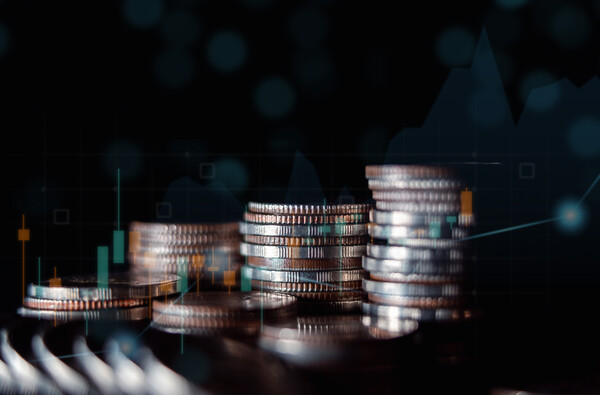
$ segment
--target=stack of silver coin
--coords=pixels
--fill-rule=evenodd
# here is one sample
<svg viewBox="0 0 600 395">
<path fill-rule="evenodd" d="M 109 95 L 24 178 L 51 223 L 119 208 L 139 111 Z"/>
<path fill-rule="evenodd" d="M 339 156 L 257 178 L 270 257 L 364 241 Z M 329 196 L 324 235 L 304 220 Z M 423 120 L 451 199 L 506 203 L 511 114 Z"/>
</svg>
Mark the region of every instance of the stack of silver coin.
<svg viewBox="0 0 600 395">
<path fill-rule="evenodd" d="M 250 202 L 244 217 L 245 221 L 240 223 L 240 232 L 245 240 L 240 246 L 242 255 L 246 257 L 247 265 L 242 268 L 246 277 L 252 279 L 252 287 L 261 291 L 284 292 L 297 297 L 299 314 L 348 312 L 359 310 L 363 293 L 360 285 L 365 273 L 361 268 L 361 257 L 365 251 L 367 239 L 367 223 L 370 204 L 316 205 L 274 204 Z"/>
<path fill-rule="evenodd" d="M 23 302 L 23 307 L 18 309 L 19 315 L 60 321 L 81 320 L 138 320 L 150 317 L 150 300 L 154 297 L 166 297 L 180 291 L 180 280 L 178 276 L 172 275 L 155 275 L 150 278 L 130 273 L 115 273 L 108 275 L 107 280 L 98 281 L 98 277 L 94 275 L 71 276 L 62 278 L 55 278 L 36 284 L 30 284 L 28 288 L 28 295 Z"/>
<path fill-rule="evenodd" d="M 369 301 L 363 304 L 363 313 L 391 318 L 412 319 L 423 321 L 443 321 L 463 319 L 472 314 L 465 306 L 466 289 L 464 285 L 467 269 L 468 248 L 463 239 L 469 235 L 469 229 L 473 224 L 472 202 L 470 192 L 464 190 L 464 182 L 458 178 L 452 169 L 442 167 L 386 165 L 384 166 L 366 166 L 366 175 L 376 203 L 370 219 L 369 232 L 372 239 L 367 248 L 367 253 L 363 260 L 363 268 L 369 272 L 369 278 L 363 279 L 363 288 L 367 292 Z"/>
<path fill-rule="evenodd" d="M 229 290 L 239 288 L 240 268 L 243 262 L 238 250 L 240 239 L 236 223 L 192 224 L 170 224 L 133 222 L 130 226 L 130 234 L 129 259 L 132 270 L 154 273 L 165 273 L 176 274 L 185 278 L 184 285 L 187 284 L 190 290 Z"/>
<path fill-rule="evenodd" d="M 206 292 L 194 293 L 185 293 L 176 299 L 162 300 L 157 299 L 153 303 L 153 327 L 167 332 L 202 335 L 222 335 L 227 334 L 241 336 L 253 336 L 258 334 L 264 322 L 275 323 L 292 319 L 296 317 L 296 298 L 284 294 L 253 292 Z"/>
</svg>

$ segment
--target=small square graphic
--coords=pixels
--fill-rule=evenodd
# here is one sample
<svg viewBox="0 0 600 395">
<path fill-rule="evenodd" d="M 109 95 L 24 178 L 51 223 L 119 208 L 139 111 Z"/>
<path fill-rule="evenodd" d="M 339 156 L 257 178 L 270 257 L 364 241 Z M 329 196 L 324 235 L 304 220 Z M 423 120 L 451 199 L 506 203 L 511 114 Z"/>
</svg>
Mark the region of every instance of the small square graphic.
<svg viewBox="0 0 600 395">
<path fill-rule="evenodd" d="M 236 285 L 235 278 L 235 273 L 237 272 L 230 270 L 223 272 L 224 284 L 224 285 L 229 286 L 234 286 Z"/>
<path fill-rule="evenodd" d="M 201 163 L 200 166 L 200 178 L 203 179 L 207 180 L 211 180 L 215 178 L 215 174 L 216 172 L 214 163 Z"/>
<path fill-rule="evenodd" d="M 164 219 L 171 218 L 172 214 L 172 206 L 170 202 L 160 202 L 156 204 L 156 218 L 159 219 Z"/>
<path fill-rule="evenodd" d="M 53 221 L 55 225 L 65 225 L 69 224 L 70 216 L 70 210 L 68 209 L 54 209 L 53 214 Z"/>
<path fill-rule="evenodd" d="M 21 241 L 29 241 L 30 239 L 30 230 L 28 229 L 19 229 L 18 232 L 18 240 Z"/>
<path fill-rule="evenodd" d="M 534 179 L 535 177 L 535 163 L 531 162 L 523 162 L 519 163 L 519 178 L 522 179 Z"/>
</svg>

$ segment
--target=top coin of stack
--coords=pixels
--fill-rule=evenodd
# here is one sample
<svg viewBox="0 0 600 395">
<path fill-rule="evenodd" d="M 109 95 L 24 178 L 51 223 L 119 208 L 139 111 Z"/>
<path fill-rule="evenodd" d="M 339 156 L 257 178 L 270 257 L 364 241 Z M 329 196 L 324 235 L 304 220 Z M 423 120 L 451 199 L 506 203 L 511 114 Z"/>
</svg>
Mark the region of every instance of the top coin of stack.
<svg viewBox="0 0 600 395">
<path fill-rule="evenodd" d="M 240 223 L 240 233 L 244 235 L 244 241 L 240 246 L 241 254 L 247 257 L 247 266 L 242 269 L 251 280 L 254 288 L 276 292 L 284 292 L 297 297 L 299 304 L 298 308 L 301 313 L 347 312 L 359 308 L 362 295 L 361 284 L 364 274 L 360 266 L 367 239 L 367 222 L 370 204 L 319 205 L 273 204 L 250 202 L 244 217 L 245 221 Z"/>
<path fill-rule="evenodd" d="M 239 272 L 242 262 L 238 249 L 240 239 L 236 223 L 192 224 L 170 224 L 133 222 L 130 226 L 130 248 L 129 259 L 134 270 L 139 269 L 156 273 L 169 273 L 176 274 L 196 282 L 204 289 L 229 289 L 239 287 Z"/>
<path fill-rule="evenodd" d="M 154 275 L 150 278 L 134 273 L 116 273 L 108 275 L 106 279 L 99 281 L 96 275 L 84 275 L 50 279 L 39 284 L 30 284 L 28 288 L 28 295 L 23 302 L 23 307 L 18 310 L 19 315 L 62 321 L 107 319 L 116 320 L 135 320 L 148 318 L 150 314 L 149 300 L 154 297 L 171 295 L 180 291 L 180 278 L 174 275 Z"/>
<path fill-rule="evenodd" d="M 463 190 L 464 182 L 458 178 L 452 169 L 441 167 L 421 166 L 383 165 L 385 166 L 366 166 L 366 175 L 376 203 L 371 215 L 369 231 L 373 241 L 367 247 L 367 253 L 363 260 L 363 268 L 369 272 L 369 279 L 363 279 L 363 286 L 370 300 L 362 305 L 365 313 L 393 318 L 416 319 L 421 321 L 463 319 L 471 313 L 464 308 L 464 283 L 466 268 L 466 246 L 462 239 L 469 235 L 469 228 L 473 223 L 471 191 Z"/>
</svg>

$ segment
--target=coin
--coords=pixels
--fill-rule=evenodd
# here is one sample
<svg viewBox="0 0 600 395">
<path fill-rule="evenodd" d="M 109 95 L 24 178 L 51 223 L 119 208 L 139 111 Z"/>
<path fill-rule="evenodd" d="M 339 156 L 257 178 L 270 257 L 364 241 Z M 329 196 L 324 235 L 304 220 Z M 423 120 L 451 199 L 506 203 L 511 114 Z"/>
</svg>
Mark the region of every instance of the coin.
<svg viewBox="0 0 600 395">
<path fill-rule="evenodd" d="M 134 232 L 147 233 L 170 234 L 194 234 L 217 233 L 237 233 L 237 222 L 226 223 L 202 224 L 175 224 L 153 223 L 147 223 L 134 221 L 130 225 L 130 231 Z"/>
<path fill-rule="evenodd" d="M 239 226 L 239 230 L 241 234 L 251 235 L 293 237 L 318 237 L 325 236 L 329 237 L 338 236 L 358 236 L 366 234 L 367 230 L 367 224 L 362 223 L 354 224 L 336 224 L 332 226 L 314 225 L 284 225 L 262 224 L 240 222 Z"/>
<path fill-rule="evenodd" d="M 248 210 L 255 213 L 272 214 L 307 215 L 326 214 L 324 215 L 339 214 L 347 214 L 368 213 L 371 206 L 368 204 L 345 204 L 331 205 L 281 204 L 262 203 L 254 202 L 248 202 Z"/>
<path fill-rule="evenodd" d="M 455 173 L 451 168 L 434 166 L 408 165 L 367 165 L 365 171 L 367 179 L 376 178 L 412 179 L 443 178 L 454 177 Z"/>
<path fill-rule="evenodd" d="M 284 324 L 270 325 L 265 325 L 259 339 L 259 346 L 294 364 L 308 367 L 315 366 L 346 364 L 354 364 L 358 361 L 364 361 L 367 357 L 381 360 L 386 359 L 391 354 L 395 356 L 396 351 L 388 342 L 382 341 L 377 336 L 370 321 L 364 321 L 361 315 L 339 316 L 300 317 L 297 321 Z M 396 331 L 389 334 L 388 340 L 401 338 L 415 332 L 418 327 L 417 321 L 398 321 L 396 325 Z"/>
<path fill-rule="evenodd" d="M 368 256 L 379 259 L 402 260 L 459 260 L 463 258 L 463 251 L 460 249 L 446 249 L 440 250 L 432 248 L 416 248 L 401 246 L 395 246 L 377 245 L 369 244 L 366 249 Z"/>
<path fill-rule="evenodd" d="M 93 310 L 69 311 L 31 309 L 22 307 L 17 310 L 18 314 L 24 317 L 30 317 L 49 320 L 65 321 L 78 320 L 140 320 L 149 318 L 149 307 L 138 307 L 114 309 Z"/>
<path fill-rule="evenodd" d="M 108 282 L 99 284 L 97 276 L 93 275 L 70 276 L 61 278 L 61 287 L 50 286 L 50 281 L 43 281 L 41 285 L 30 284 L 28 288 L 28 296 L 41 299 L 68 300 L 78 300 L 82 301 L 89 300 L 136 299 L 142 299 L 150 297 L 168 295 L 180 291 L 181 282 L 178 276 L 166 274 L 157 274 L 150 276 L 145 276 L 133 273 L 116 273 L 108 275 Z"/>
<path fill-rule="evenodd" d="M 377 304 L 366 302 L 362 302 L 362 309 L 363 313 L 371 315 L 380 316 L 393 319 L 409 319 L 419 321 L 459 321 L 471 318 L 473 313 L 467 309 L 454 308 L 446 309 L 442 308 L 438 309 L 432 308 L 414 308 L 397 306 L 393 306 Z"/>
<path fill-rule="evenodd" d="M 308 315 L 313 314 L 338 314 L 358 312 L 361 309 L 363 298 L 361 297 L 343 300 L 321 301 L 312 301 L 308 302 L 304 300 L 299 301 L 298 308 L 298 314 Z"/>
<path fill-rule="evenodd" d="M 397 246 L 401 246 L 418 248 L 439 249 L 457 249 L 461 247 L 462 241 L 454 239 L 432 238 L 387 238 L 386 241 L 388 245 Z"/>
<path fill-rule="evenodd" d="M 377 225 L 390 225 L 413 226 L 429 226 L 433 223 L 437 223 L 441 226 L 458 224 L 456 216 L 451 216 L 427 214 L 409 213 L 393 211 L 389 212 L 388 211 L 372 210 L 370 214 L 370 220 Z"/>
<path fill-rule="evenodd" d="M 239 239 L 234 242 L 214 244 L 181 245 L 171 245 L 157 244 L 153 243 L 147 246 L 140 246 L 136 253 L 142 253 L 159 254 L 163 255 L 180 254 L 190 255 L 199 254 L 209 254 L 215 249 L 217 253 L 224 254 L 232 254 L 237 252 Z"/>
<path fill-rule="evenodd" d="M 317 292 L 313 291 L 304 292 L 294 291 L 285 291 L 286 294 L 293 296 L 297 298 L 298 303 L 309 301 L 313 302 L 316 301 L 353 300 L 358 298 L 362 298 L 364 295 L 362 288 L 349 289 L 343 288 L 343 290 L 334 290 Z M 261 292 L 267 291 L 268 292 L 283 292 L 277 289 L 269 289 L 261 286 L 261 281 L 253 281 L 252 285 L 255 290 L 261 290 Z M 352 284 L 359 287 L 360 287 L 360 284 Z M 280 283 L 271 283 L 274 284 L 282 284 Z"/>
<path fill-rule="evenodd" d="M 195 317 L 229 319 L 240 319 L 257 318 L 261 315 L 271 317 L 287 317 L 296 313 L 296 299 L 290 295 L 262 292 L 204 292 L 200 293 L 186 293 L 176 299 L 166 301 L 158 299 L 153 301 L 153 313 L 175 315 L 185 317 Z"/>
<path fill-rule="evenodd" d="M 388 295 L 393 295 L 409 297 L 456 297 L 462 294 L 462 287 L 457 284 L 429 284 L 407 283 L 400 283 L 377 281 L 367 279 L 363 279 L 363 289 L 368 293 L 372 293 Z"/>
<path fill-rule="evenodd" d="M 230 261 L 231 265 L 241 262 L 241 258 L 236 252 L 226 252 L 216 248 L 209 252 L 201 254 L 165 254 L 143 253 L 136 252 L 128 254 L 128 259 L 136 266 L 157 267 L 155 268 L 168 267 L 172 267 L 179 268 L 188 267 L 190 271 L 195 271 L 203 268 L 207 266 L 220 265 L 227 265 Z"/>
<path fill-rule="evenodd" d="M 377 201 L 375 205 L 377 210 L 390 211 L 398 211 L 408 213 L 430 214 L 437 215 L 458 215 L 461 209 L 461 202 L 426 202 L 410 201 L 406 202 L 386 201 Z"/>
<path fill-rule="evenodd" d="M 349 224 L 366 222 L 368 218 L 367 213 L 336 215 L 285 215 L 263 214 L 247 212 L 244 215 L 244 219 L 248 222 L 257 223 L 278 224 L 301 225 L 336 224 Z"/>
<path fill-rule="evenodd" d="M 362 261 L 363 268 L 368 271 L 383 272 L 390 272 L 407 275 L 460 275 L 464 273 L 466 269 L 464 263 L 459 260 L 447 261 L 421 260 L 402 260 L 378 259 L 367 256 L 363 256 Z"/>
<path fill-rule="evenodd" d="M 315 282 L 320 283 L 358 281 L 364 279 L 365 271 L 361 270 L 340 270 L 318 271 L 287 271 L 260 269 L 250 267 L 246 267 L 241 270 L 245 270 L 248 276 L 253 279 L 271 282 L 285 282 L 290 283 Z"/>
<path fill-rule="evenodd" d="M 383 178 L 379 178 L 375 179 L 368 179 L 368 186 L 370 190 L 403 190 L 407 189 L 436 190 L 459 190 L 464 188 L 464 184 L 461 180 L 455 179 L 445 179 L 441 178 L 435 179 L 405 179 Z"/>
<path fill-rule="evenodd" d="M 455 235 L 466 235 L 464 228 L 458 227 L 451 227 L 445 224 L 444 226 L 441 225 L 432 230 L 431 226 L 420 225 L 406 226 L 383 225 L 371 224 L 369 227 L 369 235 L 375 238 L 381 239 L 422 238 L 451 238 Z"/>
<path fill-rule="evenodd" d="M 254 288 L 275 292 L 289 292 L 293 294 L 296 293 L 321 293 L 328 292 L 337 293 L 341 296 L 342 292 L 353 292 L 357 290 L 361 290 L 361 280 L 353 281 L 324 283 L 306 282 L 277 282 L 258 280 L 253 279 L 252 284 Z"/>
<path fill-rule="evenodd" d="M 267 245 L 286 246 L 327 246 L 354 245 L 365 244 L 367 241 L 367 236 L 356 236 L 334 237 L 289 237 L 269 236 L 245 235 L 243 240 L 247 243 Z"/>
<path fill-rule="evenodd" d="M 460 202 L 461 196 L 459 191 L 449 190 L 451 191 L 437 190 L 374 190 L 372 192 L 372 196 L 375 201 L 415 202 Z"/>
<path fill-rule="evenodd" d="M 192 245 L 206 245 L 235 243 L 239 241 L 240 237 L 238 233 L 212 233 L 190 234 L 163 234 L 159 233 L 155 234 L 144 234 L 140 236 L 140 247 L 149 247 L 156 244 L 165 246 Z"/>
<path fill-rule="evenodd" d="M 123 299 L 101 300 L 62 300 L 42 299 L 26 297 L 23 302 L 23 307 L 30 309 L 53 310 L 65 310 L 70 311 L 91 310 L 95 310 L 117 308 L 124 308 L 140 306 L 144 306 L 148 304 L 148 299 Z"/>
<path fill-rule="evenodd" d="M 300 271 L 317 270 L 357 269 L 361 268 L 362 259 L 358 257 L 330 259 L 298 259 L 276 258 L 249 257 L 246 258 L 249 266 L 277 270 L 296 270 Z"/>
<path fill-rule="evenodd" d="M 405 307 L 426 308 L 441 308 L 458 307 L 462 306 L 463 299 L 459 297 L 419 297 L 403 296 L 382 294 L 372 293 L 368 293 L 368 299 L 371 301 L 379 304 Z"/>
<path fill-rule="evenodd" d="M 349 257 L 360 257 L 364 253 L 366 249 L 364 245 L 348 246 L 326 246 L 292 247 L 270 246 L 252 244 L 244 243 L 240 243 L 240 253 L 245 256 L 253 256 L 267 258 L 287 258 L 310 259 L 331 259 Z"/>
<path fill-rule="evenodd" d="M 459 276 L 437 275 L 411 274 L 407 274 L 392 272 L 384 272 L 370 271 L 369 274 L 370 278 L 374 280 L 388 282 L 408 283 L 423 284 L 437 284 L 458 283 L 464 278 Z"/>
</svg>

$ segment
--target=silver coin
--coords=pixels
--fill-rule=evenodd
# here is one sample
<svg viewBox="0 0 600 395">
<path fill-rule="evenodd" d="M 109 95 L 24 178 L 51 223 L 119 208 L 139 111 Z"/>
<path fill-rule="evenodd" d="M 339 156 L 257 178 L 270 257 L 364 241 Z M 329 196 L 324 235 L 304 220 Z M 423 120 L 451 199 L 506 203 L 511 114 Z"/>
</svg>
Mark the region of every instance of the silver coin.
<svg viewBox="0 0 600 395">
<path fill-rule="evenodd" d="M 284 294 L 261 292 L 203 292 L 199 293 L 186 293 L 176 299 L 166 301 L 158 299 L 153 301 L 153 314 L 163 314 L 176 315 L 184 317 L 197 317 L 227 319 L 240 319 L 252 317 L 262 314 L 270 316 L 288 316 L 296 314 L 296 299 L 292 296 Z"/>
<path fill-rule="evenodd" d="M 365 274 L 365 270 L 340 270 L 318 271 L 282 271 L 265 269 L 261 269 L 249 267 L 245 267 L 241 269 L 251 278 L 255 280 L 260 280 L 274 282 L 290 282 L 290 283 L 311 281 L 314 282 L 336 282 L 359 281 L 363 279 Z"/>
<path fill-rule="evenodd" d="M 383 272 L 389 272 L 407 275 L 462 275 L 466 270 L 466 264 L 459 260 L 448 261 L 432 260 L 402 260 L 378 259 L 367 256 L 363 256 L 362 261 L 363 268 L 368 271 Z"/>
<path fill-rule="evenodd" d="M 433 223 L 444 225 L 448 224 L 453 226 L 458 225 L 458 219 L 456 216 L 434 215 L 389 211 L 371 210 L 370 217 L 371 222 L 381 225 L 419 226 L 429 226 Z"/>
<path fill-rule="evenodd" d="M 471 318 L 473 313 L 470 310 L 466 309 L 453 308 L 449 309 L 437 309 L 415 308 L 396 306 L 383 305 L 366 302 L 362 302 L 362 310 L 364 314 L 379 316 L 394 319 L 406 319 L 420 321 L 459 321 Z"/>
<path fill-rule="evenodd" d="M 298 306 L 298 313 L 303 315 L 316 314 L 341 314 L 359 312 L 361 309 L 363 297 L 345 300 L 323 301 L 299 301 Z"/>
<path fill-rule="evenodd" d="M 377 281 L 404 283 L 436 284 L 440 284 L 457 283 L 463 280 L 463 276 L 451 275 L 442 275 L 420 274 L 407 274 L 392 272 L 387 272 L 371 271 L 369 274 L 370 278 Z"/>
<path fill-rule="evenodd" d="M 360 269 L 362 261 L 360 257 L 336 259 L 296 259 L 272 258 L 246 257 L 247 264 L 252 267 L 274 270 L 299 271 L 318 270 Z"/>
<path fill-rule="evenodd" d="M 398 211 L 402 212 L 423 214 L 442 215 L 458 215 L 461 209 L 461 202 L 417 202 L 413 201 L 405 202 L 377 201 L 375 205 L 377 210 L 388 211 Z"/>
<path fill-rule="evenodd" d="M 322 298 L 326 298 L 330 300 L 335 300 L 348 299 L 344 296 L 356 297 L 359 296 L 356 291 L 362 292 L 361 285 L 361 281 L 331 282 L 330 283 L 305 281 L 301 282 L 272 282 L 261 280 L 254 280 L 253 278 L 252 283 L 254 289 L 264 290 L 272 292 L 280 292 L 289 293 L 300 298 L 302 294 L 318 294 Z M 312 295 L 313 297 L 318 295 Z"/>
<path fill-rule="evenodd" d="M 365 171 L 366 177 L 367 179 L 376 178 L 411 179 L 446 178 L 455 176 L 455 172 L 452 168 L 436 166 L 414 165 L 367 165 Z"/>
<path fill-rule="evenodd" d="M 444 249 L 422 248 L 417 248 L 401 246 L 392 246 L 368 244 L 366 250 L 368 256 L 379 259 L 404 260 L 454 260 L 463 259 L 463 251 L 459 249 Z"/>
<path fill-rule="evenodd" d="M 173 235 L 190 234 L 219 233 L 237 233 L 237 222 L 223 223 L 191 224 L 182 223 L 178 224 L 150 223 L 139 222 L 135 221 L 130 224 L 130 232 L 137 232 L 141 234 L 169 234 Z"/>
<path fill-rule="evenodd" d="M 240 234 L 249 234 L 265 236 L 297 237 L 346 236 L 360 236 L 367 233 L 367 224 L 362 223 L 358 224 L 342 224 L 320 225 L 276 225 L 240 222 L 239 227 Z"/>
<path fill-rule="evenodd" d="M 199 254 L 210 254 L 214 253 L 223 255 L 226 254 L 232 254 L 236 252 L 238 247 L 239 239 L 238 240 L 229 242 L 229 243 L 198 245 L 167 245 L 152 243 L 146 246 L 140 245 L 136 252 L 137 253 L 143 253 L 168 255 L 173 254 L 186 254 L 190 255 Z"/>
<path fill-rule="evenodd" d="M 387 244 L 395 246 L 404 246 L 414 248 L 444 249 L 456 249 L 460 248 L 464 246 L 464 242 L 456 239 L 430 238 L 386 238 Z"/>
<path fill-rule="evenodd" d="M 423 190 L 459 190 L 464 188 L 464 183 L 462 180 L 441 178 L 437 179 L 408 179 L 378 178 L 376 179 L 368 179 L 368 186 L 370 190 L 402 190 L 409 189 L 414 190 L 418 189 Z"/>
<path fill-rule="evenodd" d="M 309 215 L 322 214 L 326 215 L 339 214 L 350 214 L 367 213 L 370 209 L 370 204 L 341 204 L 333 205 L 291 204 L 279 204 L 252 202 L 249 202 L 248 207 L 249 211 L 257 213 L 268 214 L 304 215 Z"/>
<path fill-rule="evenodd" d="M 233 243 L 240 241 L 240 236 L 236 233 L 223 234 L 215 233 L 210 234 L 159 234 L 141 235 L 139 241 L 139 246 L 144 247 L 149 247 L 153 245 L 174 246 L 207 245 L 209 246 Z"/>
<path fill-rule="evenodd" d="M 164 254 L 142 253 L 136 252 L 128 253 L 128 260 L 134 266 L 141 266 L 160 269 L 163 267 L 167 269 L 172 267 L 177 268 L 188 267 L 188 271 L 194 271 L 201 270 L 205 267 L 214 266 L 225 266 L 229 264 L 234 265 L 242 261 L 239 251 L 228 253 L 215 249 L 216 250 L 201 254 Z"/>
<path fill-rule="evenodd" d="M 361 315 L 331 315 L 315 317 L 299 317 L 297 321 L 286 324 L 272 325 L 265 325 L 259 339 L 259 346 L 296 365 L 307 366 L 317 366 L 353 363 L 357 360 L 364 361 L 365 357 L 383 359 L 390 350 L 387 342 L 381 342 L 381 333 L 374 327 L 370 321 L 364 321 Z M 418 323 L 414 321 L 398 321 L 396 331 L 385 333 L 385 339 L 397 339 L 413 333 L 418 327 Z"/>
<path fill-rule="evenodd" d="M 449 238 L 447 239 L 453 238 L 457 239 L 469 236 L 467 228 L 456 226 L 451 226 L 448 224 L 439 224 L 439 226 L 425 225 L 382 225 L 372 224 L 369 227 L 369 235 L 375 238 L 382 239 L 422 238 Z"/>
<path fill-rule="evenodd" d="M 40 319 L 61 321 L 82 320 L 122 320 L 126 321 L 133 320 L 142 320 L 150 317 L 150 310 L 148 306 L 139 307 L 115 309 L 76 311 L 67 311 L 45 310 L 32 309 L 20 307 L 16 312 L 23 317 L 31 317 Z"/>
<path fill-rule="evenodd" d="M 372 293 L 368 293 L 368 299 L 373 302 L 378 304 L 418 308 L 457 308 L 462 306 L 465 298 L 459 297 L 428 297 L 406 296 Z"/>
<path fill-rule="evenodd" d="M 458 284 L 424 284 L 402 283 L 398 283 L 375 281 L 367 279 L 363 279 L 363 288 L 365 292 L 387 295 L 393 295 L 409 297 L 456 297 L 462 295 L 462 287 Z"/>
<path fill-rule="evenodd" d="M 329 246 L 315 247 L 311 246 L 305 247 L 292 247 L 270 246 L 259 245 L 244 243 L 240 243 L 240 253 L 244 256 L 249 256 L 269 258 L 286 258 L 309 259 L 330 259 L 350 257 L 361 257 L 367 249 L 364 245 L 350 246 Z"/>
<path fill-rule="evenodd" d="M 432 191 L 424 190 L 372 190 L 372 196 L 375 201 L 416 202 L 460 202 L 461 198 L 460 191 L 443 191 L 436 190 Z"/>
<path fill-rule="evenodd" d="M 114 273 L 108 275 L 108 282 L 99 284 L 97 276 L 93 275 L 70 276 L 61 278 L 61 286 L 50 286 L 50 281 L 43 281 L 41 285 L 32 284 L 28 285 L 28 296 L 41 299 L 77 300 L 81 301 L 92 300 L 135 299 L 142 299 L 150 297 L 169 295 L 181 291 L 181 281 L 178 276 L 167 274 L 157 274 L 146 276 L 134 273 Z"/>
</svg>

